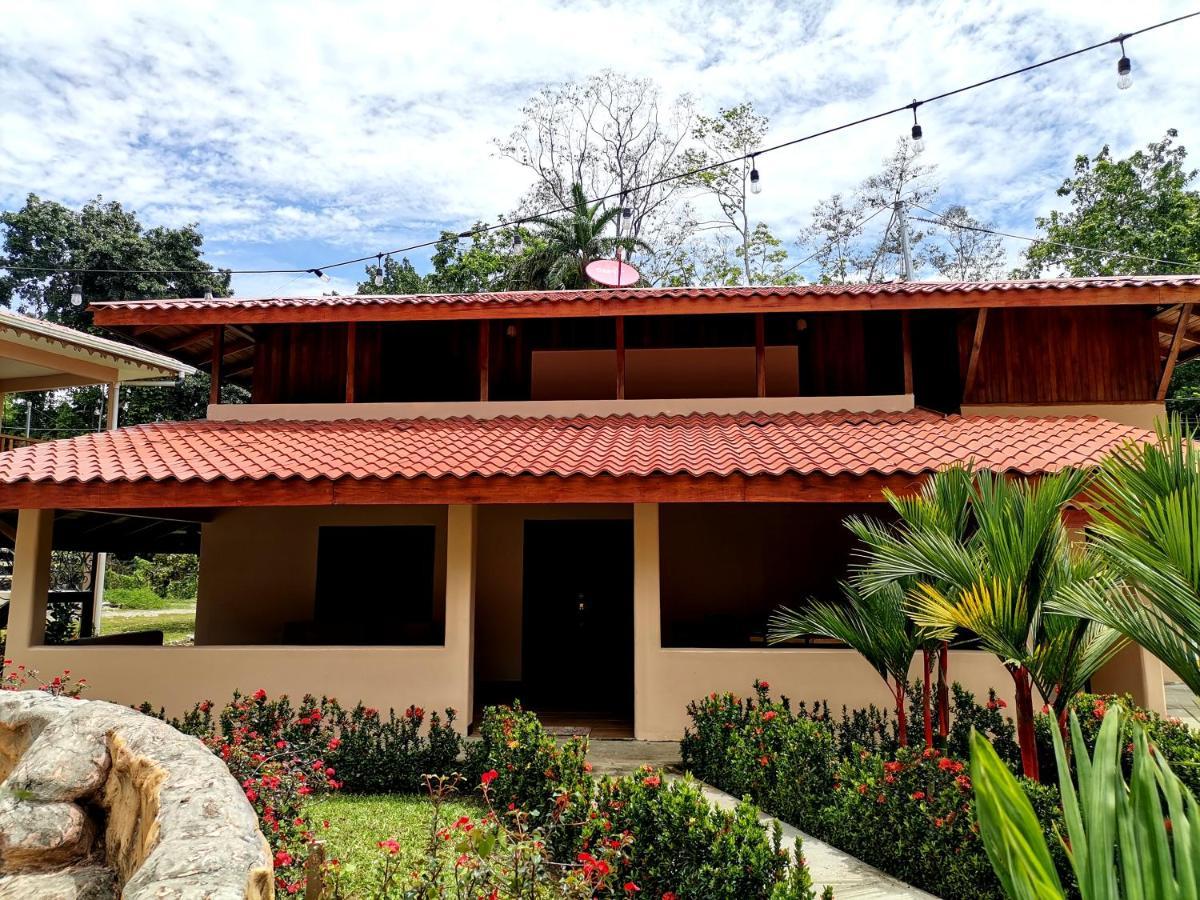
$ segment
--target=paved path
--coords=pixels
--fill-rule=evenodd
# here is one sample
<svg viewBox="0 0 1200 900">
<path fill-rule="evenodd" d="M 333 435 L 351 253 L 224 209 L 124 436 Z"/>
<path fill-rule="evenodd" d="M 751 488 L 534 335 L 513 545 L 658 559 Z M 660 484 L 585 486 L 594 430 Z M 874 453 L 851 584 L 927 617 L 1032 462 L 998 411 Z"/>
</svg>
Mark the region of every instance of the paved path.
<svg viewBox="0 0 1200 900">
<path fill-rule="evenodd" d="M 1200 729 L 1200 703 L 1197 698 L 1186 685 L 1178 682 L 1169 682 L 1164 685 L 1166 695 L 1167 715 L 1177 717 L 1194 729 Z"/>
<path fill-rule="evenodd" d="M 835 900 L 852 900 L 856 898 L 887 898 L 897 900 L 931 900 L 933 896 L 904 883 L 844 852 L 802 832 L 786 823 L 780 822 L 785 845 L 792 848 L 797 837 L 803 841 L 802 850 L 815 885 L 819 888 L 829 884 L 834 890 Z M 633 773 L 643 765 L 678 770 L 681 764 L 678 742 L 651 742 L 627 740 L 590 740 L 588 758 L 596 775 L 620 775 Z M 738 802 L 735 798 L 704 783 L 697 782 L 706 798 L 718 808 L 733 810 Z M 773 828 L 774 818 L 760 812 L 760 821 Z"/>
</svg>

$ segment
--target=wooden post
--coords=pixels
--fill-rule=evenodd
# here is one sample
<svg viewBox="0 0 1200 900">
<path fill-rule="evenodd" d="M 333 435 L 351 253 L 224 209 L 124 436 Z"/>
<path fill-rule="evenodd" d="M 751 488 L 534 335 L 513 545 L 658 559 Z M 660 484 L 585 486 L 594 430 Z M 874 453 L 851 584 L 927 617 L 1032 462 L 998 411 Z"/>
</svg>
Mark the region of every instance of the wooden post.
<svg viewBox="0 0 1200 900">
<path fill-rule="evenodd" d="M 479 372 L 479 386 L 480 401 L 488 401 L 489 395 L 490 324 L 487 319 L 479 321 L 479 346 L 478 350 Z"/>
<path fill-rule="evenodd" d="M 1156 394 L 1156 399 L 1160 401 L 1165 400 L 1170 384 L 1175 366 L 1187 329 L 1193 306 L 1190 302 L 1180 305 L 1179 316 Z"/>
<path fill-rule="evenodd" d="M 914 394 L 910 317 L 909 311 L 902 311 L 901 317 L 902 352 L 903 360 L 903 378 L 904 394 Z"/>
<path fill-rule="evenodd" d="M 309 853 L 305 862 L 305 900 L 322 900 L 324 893 L 324 880 L 325 846 L 324 841 L 314 841 L 310 846 Z"/>
<path fill-rule="evenodd" d="M 345 394 L 345 403 L 355 403 L 356 379 L 356 355 L 357 331 L 355 322 L 349 322 L 347 328 L 346 361 Z"/>
<path fill-rule="evenodd" d="M 621 400 L 625 399 L 626 365 L 625 324 L 624 317 L 619 316 L 615 318 L 616 379 L 616 399 Z"/>
<path fill-rule="evenodd" d="M 755 362 L 756 396 L 761 398 L 767 396 L 765 343 L 765 317 L 763 313 L 756 313 L 755 318 Z"/>
<path fill-rule="evenodd" d="M 216 324 L 213 328 L 212 343 L 212 353 L 210 371 L 210 386 L 209 405 L 216 405 L 220 403 L 221 373 L 224 351 L 224 327 Z"/>
<path fill-rule="evenodd" d="M 966 401 L 976 379 L 981 344 L 987 320 L 988 309 L 985 307 L 978 310 L 975 329 L 963 389 L 963 401 Z"/>
</svg>

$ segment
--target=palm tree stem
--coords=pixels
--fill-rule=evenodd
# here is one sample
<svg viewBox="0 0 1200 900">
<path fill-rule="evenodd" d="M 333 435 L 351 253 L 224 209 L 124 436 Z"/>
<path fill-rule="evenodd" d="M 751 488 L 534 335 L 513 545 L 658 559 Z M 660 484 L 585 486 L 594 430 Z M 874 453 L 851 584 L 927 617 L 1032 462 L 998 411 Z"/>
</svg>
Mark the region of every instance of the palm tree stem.
<svg viewBox="0 0 1200 900">
<path fill-rule="evenodd" d="M 907 717 L 905 708 L 906 700 L 905 684 L 900 678 L 895 677 L 895 694 L 896 710 L 898 733 L 898 742 L 900 746 L 908 747 L 907 724 Z"/>
<path fill-rule="evenodd" d="M 939 647 L 938 656 L 938 686 L 937 695 L 938 725 L 939 735 L 944 739 L 948 738 L 949 722 L 949 684 L 948 679 L 949 641 L 942 641 Z"/>
<path fill-rule="evenodd" d="M 925 744 L 928 749 L 933 748 L 933 721 L 931 711 L 931 685 L 932 673 L 931 656 L 928 647 L 922 647 L 923 676 L 922 687 L 922 706 Z"/>
<path fill-rule="evenodd" d="M 1021 751 L 1023 774 L 1033 780 L 1040 780 L 1034 725 L 1034 718 L 1032 696 L 1032 683 L 1028 669 L 1022 665 L 1010 668 L 1015 687 L 1015 700 L 1018 740 Z"/>
</svg>

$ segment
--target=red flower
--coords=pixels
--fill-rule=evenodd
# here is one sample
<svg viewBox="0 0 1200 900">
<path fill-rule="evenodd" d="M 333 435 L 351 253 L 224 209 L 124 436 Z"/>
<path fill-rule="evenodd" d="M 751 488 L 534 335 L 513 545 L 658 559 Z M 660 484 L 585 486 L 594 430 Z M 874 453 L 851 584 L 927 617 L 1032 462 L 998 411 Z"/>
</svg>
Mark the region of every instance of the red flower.
<svg viewBox="0 0 1200 900">
<path fill-rule="evenodd" d="M 666 891 L 662 896 L 662 900 L 676 900 L 676 896 L 674 892 L 670 891 Z"/>
<path fill-rule="evenodd" d="M 925 800 L 926 794 L 922 791 L 917 791 L 912 793 L 911 799 L 915 801 Z"/>
<path fill-rule="evenodd" d="M 770 760 L 767 755 L 763 755 L 759 760 L 761 766 L 766 767 L 770 765 Z"/>
<path fill-rule="evenodd" d="M 481 774 L 481 783 L 486 786 L 491 784 L 498 776 L 497 770 L 493 769 Z"/>
<path fill-rule="evenodd" d="M 386 850 L 390 855 L 394 855 L 398 853 L 400 849 L 400 845 L 395 839 L 391 839 L 378 842 L 378 846 L 382 849 Z"/>
<path fill-rule="evenodd" d="M 960 775 L 956 777 L 956 782 L 960 790 L 965 791 L 963 792 L 971 790 L 972 784 L 968 775 Z"/>
<path fill-rule="evenodd" d="M 756 688 L 763 690 L 769 690 L 770 686 L 769 682 L 765 680 L 760 680 L 756 682 Z"/>
<path fill-rule="evenodd" d="M 943 771 L 949 771 L 957 774 L 962 771 L 964 767 L 962 763 L 951 759 L 943 757 L 938 763 L 938 767 Z"/>
<path fill-rule="evenodd" d="M 763 721 L 770 721 L 777 717 L 777 713 L 773 710 L 769 710 L 762 714 Z"/>
<path fill-rule="evenodd" d="M 276 868 L 287 866 L 293 863 L 293 858 L 286 850 L 282 849 L 275 853 L 274 864 Z"/>
<path fill-rule="evenodd" d="M 651 788 L 656 788 L 660 786 L 661 782 L 659 776 L 655 775 L 644 777 L 643 782 L 644 786 Z"/>
<path fill-rule="evenodd" d="M 898 761 L 888 761 L 883 764 L 884 771 L 887 773 L 892 774 L 898 773 L 904 766 Z"/>
<path fill-rule="evenodd" d="M 266 699 L 267 695 L 265 690 L 260 688 L 254 692 L 253 697 L 256 701 L 263 701 Z"/>
<path fill-rule="evenodd" d="M 638 892 L 640 892 L 640 888 L 634 883 L 632 881 L 624 883 L 624 889 L 627 894 L 632 894 Z"/>
</svg>

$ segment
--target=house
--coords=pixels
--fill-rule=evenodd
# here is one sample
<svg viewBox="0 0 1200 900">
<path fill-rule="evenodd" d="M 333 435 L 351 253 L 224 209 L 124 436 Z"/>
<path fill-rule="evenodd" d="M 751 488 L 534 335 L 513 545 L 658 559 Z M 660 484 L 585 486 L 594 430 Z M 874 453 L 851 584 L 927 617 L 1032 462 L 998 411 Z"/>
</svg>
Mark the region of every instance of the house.
<svg viewBox="0 0 1200 900">
<path fill-rule="evenodd" d="M 116 428 L 121 384 L 136 386 L 171 384 L 194 369 L 169 357 L 134 346 L 0 308 L 0 410 L 4 409 L 5 395 L 96 385 L 106 385 L 106 403 L 97 427 Z M 81 628 L 89 635 L 98 619 L 99 601 L 103 589 L 105 558 L 102 552 L 92 556 L 89 596 L 83 604 Z M 0 419 L 0 452 L 38 442 L 39 435 L 19 429 L 6 434 Z M 0 549 L 15 540 L 15 521 L 0 514 Z M 7 625 L 8 580 L 0 578 L 0 629 Z M 80 603 L 80 594 L 57 596 L 52 599 Z"/>
<path fill-rule="evenodd" d="M 96 321 L 212 370 L 214 395 L 205 421 L 148 425 L 25 447 L 0 455 L 0 506 L 19 510 L 9 655 L 38 668 L 86 673 L 97 695 L 132 704 L 147 698 L 174 711 L 237 689 L 328 693 L 378 706 L 456 707 L 465 727 L 482 703 L 518 697 L 560 724 L 597 724 L 648 739 L 678 739 L 688 700 L 713 690 L 745 691 L 760 677 L 791 697 L 857 705 L 888 702 L 881 681 L 855 653 L 829 645 L 766 646 L 766 616 L 779 603 L 832 594 L 853 550 L 842 521 L 849 513 L 884 513 L 882 490 L 910 492 L 940 466 L 968 462 L 1025 477 L 1094 462 L 1153 427 L 1175 362 L 1194 348 L 1187 331 L 1200 275 L 1031 281 L 734 288 L 642 288 L 452 295 L 136 301 L 92 305 Z M 42 646 L 50 553 L 64 520 L 114 514 L 177 524 L 199 544 L 200 570 L 195 646 Z M 1147 706 L 1163 708 L 1162 667 L 1135 647 L 1097 677 L 1095 687 L 1128 690 Z M 951 676 L 977 692 L 1012 684 L 994 657 L 965 648 L 952 654 Z M 220 404 L 217 388 L 228 381 L 250 388 L 249 405 Z M 106 538 L 128 550 L 138 537 L 132 529 Z M 149 546 L 168 532 L 146 527 Z"/>
</svg>

